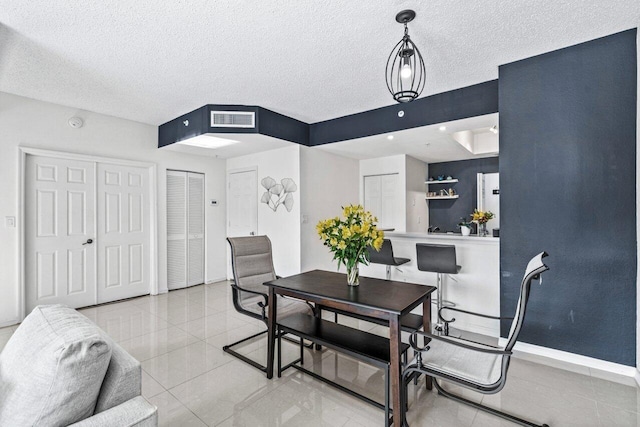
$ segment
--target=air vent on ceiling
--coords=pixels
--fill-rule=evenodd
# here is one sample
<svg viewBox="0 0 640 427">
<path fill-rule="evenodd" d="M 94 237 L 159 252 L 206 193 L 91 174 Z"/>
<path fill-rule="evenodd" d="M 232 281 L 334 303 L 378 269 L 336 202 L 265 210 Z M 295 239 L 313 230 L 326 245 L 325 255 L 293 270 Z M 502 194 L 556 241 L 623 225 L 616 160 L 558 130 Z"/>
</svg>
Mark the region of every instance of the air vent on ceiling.
<svg viewBox="0 0 640 427">
<path fill-rule="evenodd" d="M 255 112 L 237 111 L 211 111 L 211 127 L 240 128 L 255 128 Z"/>
</svg>

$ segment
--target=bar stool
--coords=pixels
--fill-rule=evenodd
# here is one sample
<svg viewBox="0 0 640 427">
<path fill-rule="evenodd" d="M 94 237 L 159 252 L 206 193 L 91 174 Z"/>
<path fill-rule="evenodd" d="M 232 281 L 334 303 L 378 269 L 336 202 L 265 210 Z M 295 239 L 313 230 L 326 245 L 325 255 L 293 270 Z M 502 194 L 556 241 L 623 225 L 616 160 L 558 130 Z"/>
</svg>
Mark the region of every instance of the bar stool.
<svg viewBox="0 0 640 427">
<path fill-rule="evenodd" d="M 411 261 L 407 258 L 394 257 L 392 245 L 391 241 L 388 239 L 384 239 L 383 244 L 379 252 L 371 247 L 368 248 L 370 263 L 386 265 L 386 280 L 391 280 L 391 267 L 397 267 Z"/>
<path fill-rule="evenodd" d="M 416 243 L 417 259 L 417 266 L 420 271 L 433 272 L 437 273 L 437 306 L 438 318 L 435 329 L 442 334 L 449 335 L 448 324 L 443 324 L 440 320 L 440 311 L 445 303 L 452 305 L 452 303 L 443 301 L 444 287 L 445 283 L 443 279 L 443 274 L 451 275 L 460 273 L 461 266 L 457 265 L 456 256 L 456 249 L 454 245 L 446 245 L 426 244 Z"/>
</svg>

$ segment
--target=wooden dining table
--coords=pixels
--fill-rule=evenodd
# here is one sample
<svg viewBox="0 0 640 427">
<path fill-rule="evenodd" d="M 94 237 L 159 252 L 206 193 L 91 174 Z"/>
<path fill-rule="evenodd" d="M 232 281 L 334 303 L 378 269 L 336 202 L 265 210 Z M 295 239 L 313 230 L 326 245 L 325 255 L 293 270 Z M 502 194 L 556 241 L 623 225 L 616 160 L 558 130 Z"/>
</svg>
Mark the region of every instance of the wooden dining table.
<svg viewBox="0 0 640 427">
<path fill-rule="evenodd" d="M 312 302 L 318 307 L 339 310 L 343 312 L 385 321 L 389 327 L 391 401 L 393 405 L 393 425 L 402 426 L 404 418 L 404 407 L 401 403 L 402 383 L 401 350 L 401 318 L 422 303 L 423 321 L 423 329 L 430 332 L 431 304 L 431 295 L 436 288 L 432 286 L 364 277 L 360 277 L 358 286 L 348 286 L 346 274 L 319 270 L 315 270 L 271 281 L 265 283 L 269 288 L 269 301 L 277 301 L 276 296 L 281 295 Z M 268 345 L 267 378 L 273 378 L 277 324 L 277 303 L 269 303 L 268 308 Z M 321 310 L 316 310 L 317 316 Z M 432 378 L 426 378 L 429 383 Z"/>
</svg>

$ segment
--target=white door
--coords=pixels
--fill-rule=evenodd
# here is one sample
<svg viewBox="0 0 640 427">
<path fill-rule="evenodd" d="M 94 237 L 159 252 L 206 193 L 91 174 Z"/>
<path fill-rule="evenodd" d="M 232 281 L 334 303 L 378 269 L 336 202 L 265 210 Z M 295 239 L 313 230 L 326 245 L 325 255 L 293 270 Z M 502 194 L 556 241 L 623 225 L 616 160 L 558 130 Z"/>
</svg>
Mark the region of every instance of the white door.
<svg viewBox="0 0 640 427">
<path fill-rule="evenodd" d="M 204 283 L 204 230 L 205 226 L 204 221 L 204 175 L 197 173 L 187 173 L 188 197 L 188 232 L 187 236 L 188 242 L 188 264 L 187 285 L 191 286 Z"/>
<path fill-rule="evenodd" d="M 382 175 L 365 176 L 363 185 L 364 187 L 364 207 L 378 218 L 378 228 L 387 229 L 397 228 L 399 216 L 397 212 L 400 206 L 397 196 L 398 174 L 386 174 Z"/>
<path fill-rule="evenodd" d="M 150 267 L 150 229 L 149 176 L 146 168 L 99 163 L 97 167 L 97 187 L 98 201 L 97 205 L 98 235 L 98 303 L 103 303 L 148 294 L 150 287 L 149 275 Z"/>
<path fill-rule="evenodd" d="M 257 206 L 258 202 L 257 189 L 257 170 L 229 173 L 228 178 L 228 236 L 232 237 L 254 235 L 257 233 Z"/>
<path fill-rule="evenodd" d="M 27 155 L 26 159 L 25 176 L 25 288 L 25 299 L 27 314 L 38 304 L 62 303 L 76 308 L 96 304 L 96 263 L 95 194 L 95 163 L 89 162 Z"/>
<path fill-rule="evenodd" d="M 168 288 L 170 290 L 183 288 L 187 286 L 187 192 L 186 190 L 187 184 L 187 177 L 185 172 L 167 170 L 167 244 Z"/>
<path fill-rule="evenodd" d="M 173 290 L 204 283 L 204 216 L 204 175 L 199 173 L 167 170 L 167 220 L 168 288 Z"/>
</svg>

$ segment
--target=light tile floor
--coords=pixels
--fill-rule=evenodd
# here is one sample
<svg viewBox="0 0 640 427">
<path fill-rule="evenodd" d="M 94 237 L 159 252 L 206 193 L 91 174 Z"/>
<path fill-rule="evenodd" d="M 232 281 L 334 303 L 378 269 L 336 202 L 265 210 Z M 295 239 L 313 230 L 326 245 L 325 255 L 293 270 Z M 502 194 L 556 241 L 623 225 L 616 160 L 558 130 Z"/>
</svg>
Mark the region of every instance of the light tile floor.
<svg viewBox="0 0 640 427">
<path fill-rule="evenodd" d="M 233 308 L 228 281 L 212 284 L 80 310 L 143 364 L 143 396 L 158 407 L 160 426 L 383 426 L 384 412 L 293 369 L 287 370 L 281 379 L 267 380 L 263 373 L 221 351 L 224 345 L 264 329 L 263 323 L 237 313 Z M 513 358 L 506 388 L 499 394 L 486 396 L 451 386 L 447 387 L 469 398 L 553 426 L 640 426 L 640 394 L 636 387 L 604 380 L 594 376 L 571 372 Z M 409 389 L 410 408 L 407 417 L 411 426 L 509 426 L 513 424 L 447 399 L 425 389 L 422 381 Z M 380 370 L 328 350 L 317 352 L 306 350 L 305 361 L 317 372 L 379 401 L 383 401 L 383 376 Z M 266 358 L 266 339 L 264 335 L 239 350 L 264 364 Z M 387 333 L 386 328 L 341 316 L 341 323 L 383 335 Z M 298 355 L 296 346 L 283 341 L 283 361 L 292 360 Z M 0 350 L 6 344 L 16 327 L 0 328 Z"/>
</svg>

